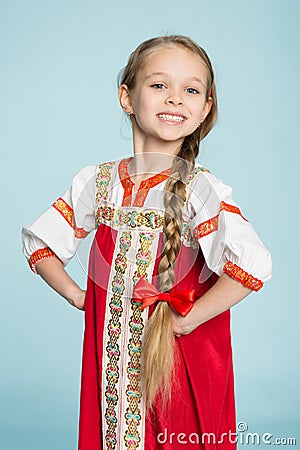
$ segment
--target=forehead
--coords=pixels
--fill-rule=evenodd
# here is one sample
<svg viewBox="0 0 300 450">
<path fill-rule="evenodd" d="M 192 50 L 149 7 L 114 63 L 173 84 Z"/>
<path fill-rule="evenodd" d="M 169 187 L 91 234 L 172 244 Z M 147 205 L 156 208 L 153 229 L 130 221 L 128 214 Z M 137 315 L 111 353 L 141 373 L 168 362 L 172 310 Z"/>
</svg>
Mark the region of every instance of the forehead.
<svg viewBox="0 0 300 450">
<path fill-rule="evenodd" d="M 202 81 L 206 81 L 207 75 L 207 69 L 198 54 L 182 46 L 163 46 L 155 49 L 147 56 L 139 72 L 142 77 L 146 77 L 154 73 L 163 73 L 185 77 L 187 78 L 192 77 L 201 77 Z"/>
</svg>

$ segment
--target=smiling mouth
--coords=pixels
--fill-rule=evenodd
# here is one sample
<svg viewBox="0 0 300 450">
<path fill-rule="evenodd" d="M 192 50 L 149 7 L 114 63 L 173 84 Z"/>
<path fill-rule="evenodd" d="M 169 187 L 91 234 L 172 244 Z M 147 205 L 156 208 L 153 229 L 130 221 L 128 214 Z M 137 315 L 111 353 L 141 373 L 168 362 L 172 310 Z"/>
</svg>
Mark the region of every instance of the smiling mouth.
<svg viewBox="0 0 300 450">
<path fill-rule="evenodd" d="M 176 123 L 181 123 L 185 121 L 186 119 L 186 117 L 180 115 L 176 115 L 164 113 L 162 113 L 157 115 L 159 119 L 160 119 L 164 121 Z"/>
</svg>

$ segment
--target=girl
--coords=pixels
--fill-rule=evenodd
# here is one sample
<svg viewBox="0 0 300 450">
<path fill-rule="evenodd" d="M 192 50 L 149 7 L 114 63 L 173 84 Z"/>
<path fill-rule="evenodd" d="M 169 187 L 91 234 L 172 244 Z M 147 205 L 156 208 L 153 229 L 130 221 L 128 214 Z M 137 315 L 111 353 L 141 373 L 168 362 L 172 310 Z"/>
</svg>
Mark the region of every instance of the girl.
<svg viewBox="0 0 300 450">
<path fill-rule="evenodd" d="M 258 291 L 271 276 L 271 257 L 252 227 L 231 198 L 231 189 L 195 162 L 201 141 L 213 127 L 217 114 L 217 101 L 213 70 L 206 52 L 189 38 L 175 35 L 153 38 L 141 44 L 131 55 L 121 78 L 119 89 L 120 104 L 132 122 L 134 156 L 116 161 L 104 162 L 96 167 L 86 167 L 75 176 L 71 188 L 61 197 L 37 220 L 23 229 L 24 252 L 32 269 L 74 306 L 85 311 L 85 328 L 82 375 L 79 444 L 79 450 L 176 449 L 182 448 L 235 449 L 235 410 L 229 308 L 244 298 L 253 290 Z M 63 268 L 74 255 L 81 240 L 97 227 L 90 255 L 87 291 L 81 290 Z"/>
</svg>

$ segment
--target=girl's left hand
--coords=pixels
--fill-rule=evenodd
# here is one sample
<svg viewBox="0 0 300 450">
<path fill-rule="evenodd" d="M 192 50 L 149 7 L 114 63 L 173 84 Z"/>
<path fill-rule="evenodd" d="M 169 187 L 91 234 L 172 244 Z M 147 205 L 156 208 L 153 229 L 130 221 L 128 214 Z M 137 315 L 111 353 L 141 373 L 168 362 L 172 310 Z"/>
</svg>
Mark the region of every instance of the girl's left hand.
<svg viewBox="0 0 300 450">
<path fill-rule="evenodd" d="M 171 308 L 173 323 L 173 334 L 178 337 L 187 334 L 189 334 L 202 324 L 232 307 L 251 292 L 251 289 L 245 286 L 238 281 L 223 273 L 212 287 L 199 298 L 195 302 L 192 309 L 186 317 L 183 317 Z"/>
<path fill-rule="evenodd" d="M 196 329 L 198 325 L 195 321 L 191 320 L 191 316 L 187 315 L 186 317 L 183 317 L 177 313 L 178 312 L 172 310 L 173 326 L 173 332 L 176 337 L 179 337 L 183 335 L 189 334 Z"/>
<path fill-rule="evenodd" d="M 77 309 L 84 310 L 85 302 L 86 291 L 82 290 L 83 289 L 78 289 L 73 295 L 72 299 L 68 299 L 69 303 L 73 306 L 77 308 Z"/>
</svg>

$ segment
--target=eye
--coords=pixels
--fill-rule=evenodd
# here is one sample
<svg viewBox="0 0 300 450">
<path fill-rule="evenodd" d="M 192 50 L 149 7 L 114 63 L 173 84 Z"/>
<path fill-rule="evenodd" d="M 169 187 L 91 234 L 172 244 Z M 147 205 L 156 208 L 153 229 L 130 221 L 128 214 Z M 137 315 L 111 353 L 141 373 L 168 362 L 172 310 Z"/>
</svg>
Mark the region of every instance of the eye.
<svg viewBox="0 0 300 450">
<path fill-rule="evenodd" d="M 150 86 L 156 89 L 162 89 L 166 87 L 161 83 L 156 83 Z"/>
<path fill-rule="evenodd" d="M 199 91 L 193 88 L 187 88 L 186 91 L 191 94 L 198 94 L 199 92 Z"/>
</svg>

